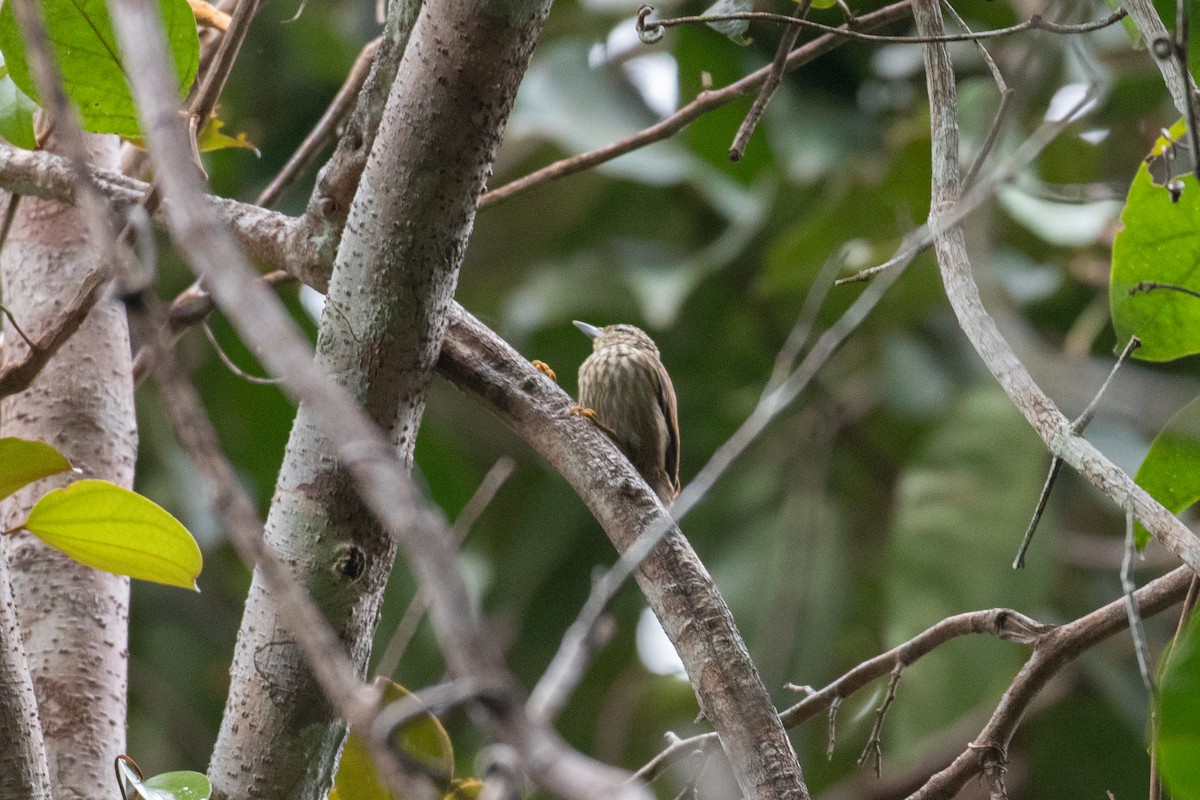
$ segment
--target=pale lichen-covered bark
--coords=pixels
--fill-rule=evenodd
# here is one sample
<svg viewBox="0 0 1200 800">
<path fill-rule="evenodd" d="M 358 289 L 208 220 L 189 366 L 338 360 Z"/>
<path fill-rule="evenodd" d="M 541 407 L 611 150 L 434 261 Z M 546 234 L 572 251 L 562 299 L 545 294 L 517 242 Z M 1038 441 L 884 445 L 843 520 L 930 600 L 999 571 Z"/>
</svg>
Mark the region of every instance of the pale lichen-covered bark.
<svg viewBox="0 0 1200 800">
<path fill-rule="evenodd" d="M 414 26 L 341 240 L 318 342 L 318 362 L 356 397 L 376 422 L 389 431 L 403 459 L 410 462 L 427 389 L 437 357 L 475 209 L 514 96 L 549 4 L 540 0 L 491 5 L 453 0 L 426 5 Z M 322 799 L 345 731 L 320 694 L 263 582 L 256 576 L 250 592 L 234 658 L 230 696 L 209 772 L 219 797 Z M 384 534 L 357 497 L 316 414 L 302 405 L 294 424 L 265 531 L 265 539 L 312 594 L 360 667 L 365 665 L 396 543 Z"/>
<path fill-rule="evenodd" d="M 55 800 L 90 800 L 113 793 L 112 759 L 124 750 L 129 580 L 83 566 L 26 535 L 5 538 L 5 548 L 14 602 L 39 710 Z M 75 336 L 64 345 L 27 390 L 5 400 L 0 409 L 0 435 L 47 441 L 65 454 L 86 478 L 103 478 L 131 488 L 137 444 L 129 341 L 123 307 L 103 302 L 93 309 Z M 29 197 L 22 199 L 12 232 L 0 258 L 5 302 L 25 331 L 37 331 L 55 323 L 60 309 L 90 271 L 97 268 L 97 248 L 80 213 L 73 208 Z M 42 493 L 73 478 L 61 477 L 37 483 L 19 492 L 2 507 L 5 527 L 19 522 Z M 93 164 L 115 168 L 117 137 L 90 137 Z M 24 344 L 6 322 L 5 359 L 16 358 Z"/>
<path fill-rule="evenodd" d="M 0 557 L 0 797 L 19 797 L 31 800 L 49 800 L 50 782 L 40 722 L 37 715 L 36 701 L 17 621 L 17 615 L 11 594 L 6 561 Z"/>
</svg>

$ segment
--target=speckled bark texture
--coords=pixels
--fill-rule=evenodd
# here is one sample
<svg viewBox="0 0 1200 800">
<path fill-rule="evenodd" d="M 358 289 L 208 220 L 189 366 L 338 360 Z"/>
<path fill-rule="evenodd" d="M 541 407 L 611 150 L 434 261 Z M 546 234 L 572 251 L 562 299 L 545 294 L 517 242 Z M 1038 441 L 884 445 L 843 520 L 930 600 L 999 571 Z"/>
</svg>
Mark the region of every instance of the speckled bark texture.
<svg viewBox="0 0 1200 800">
<path fill-rule="evenodd" d="M 112 795 L 112 759 L 124 750 L 129 580 L 83 566 L 26 535 L 5 538 L 5 549 L 15 605 L 39 709 L 55 800 L 89 800 Z M 41 481 L 19 492 L 2 506 L 5 527 L 20 521 L 42 493 L 75 477 L 102 478 L 131 488 L 137 444 L 129 341 L 123 307 L 102 302 L 91 312 L 76 335 L 63 346 L 28 390 L 7 399 L 0 408 L 0 434 L 46 441 L 62 451 L 83 475 Z M 98 266 L 92 238 L 76 209 L 32 198 L 23 198 L 1 262 L 5 303 L 25 330 L 34 332 L 54 323 L 63 303 L 73 294 L 83 277 Z M 111 170 L 116 164 L 117 137 L 90 137 L 93 163 Z M 6 321 L 5 358 L 15 358 L 24 345 Z"/>
<path fill-rule="evenodd" d="M 40 722 L 37 715 L 36 701 L 17 621 L 17 615 L 11 593 L 6 560 L 0 557 L 0 797 L 18 797 L 33 800 L 49 800 L 50 783 Z"/>
<path fill-rule="evenodd" d="M 451 0 L 426 5 L 415 25 L 350 213 L 334 269 L 318 342 L 318 362 L 357 398 L 377 423 L 389 430 L 402 458 L 409 462 L 476 206 L 509 111 L 549 4 L 521 1 L 498 6 Z M 232 666 L 232 683 L 224 720 L 209 770 L 218 798 L 324 800 L 344 731 L 317 688 L 258 575 L 250 591 Z M 357 498 L 315 414 L 302 405 L 293 427 L 264 536 L 319 604 L 360 668 L 365 665 L 396 547 Z"/>
</svg>

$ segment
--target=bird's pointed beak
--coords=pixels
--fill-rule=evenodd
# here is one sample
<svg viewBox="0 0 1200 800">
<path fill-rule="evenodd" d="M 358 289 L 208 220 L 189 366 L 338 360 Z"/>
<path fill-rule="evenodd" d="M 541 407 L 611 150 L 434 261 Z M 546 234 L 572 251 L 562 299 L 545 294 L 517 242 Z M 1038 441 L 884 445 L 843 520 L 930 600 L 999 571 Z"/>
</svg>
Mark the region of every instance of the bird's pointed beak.
<svg viewBox="0 0 1200 800">
<path fill-rule="evenodd" d="M 591 339 L 594 339 L 602 333 L 601 329 L 595 326 L 585 322 L 576 320 L 572 322 L 579 330 Z"/>
</svg>

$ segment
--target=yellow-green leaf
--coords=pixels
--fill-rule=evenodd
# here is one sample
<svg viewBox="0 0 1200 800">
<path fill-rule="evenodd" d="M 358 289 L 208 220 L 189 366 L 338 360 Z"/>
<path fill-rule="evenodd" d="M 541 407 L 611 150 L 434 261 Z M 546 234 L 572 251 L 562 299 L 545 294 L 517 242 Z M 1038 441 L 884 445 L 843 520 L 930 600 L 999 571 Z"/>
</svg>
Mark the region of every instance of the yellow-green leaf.
<svg viewBox="0 0 1200 800">
<path fill-rule="evenodd" d="M 477 800 L 483 785 L 481 781 L 477 779 L 472 778 L 453 781 L 450 790 L 443 795 L 443 800 Z"/>
<path fill-rule="evenodd" d="M 65 457 L 50 445 L 43 442 L 9 437 L 0 439 L 0 499 L 10 495 L 28 483 L 72 469 L 71 464 Z"/>
<path fill-rule="evenodd" d="M 86 565 L 109 572 L 185 588 L 197 589 L 195 581 L 202 567 L 202 558 L 198 545 L 184 526 L 170 514 L 152 501 L 134 492 L 103 480 L 82 480 L 48 493 L 35 505 L 23 527 L 50 545 Z"/>
<path fill-rule="evenodd" d="M 393 744 L 421 765 L 429 776 L 442 776 L 441 792 L 453 791 L 453 777 L 454 759 L 452 746 L 446 731 L 436 717 L 427 712 L 419 715 L 402 726 L 393 737 Z M 330 795 L 330 800 L 398 800 L 379 778 L 366 742 L 352 730 L 348 737 Z M 382 702 L 385 706 L 412 696 L 410 692 L 398 684 L 386 682 Z"/>
<path fill-rule="evenodd" d="M 201 129 L 197 138 L 197 146 L 200 152 L 207 152 L 232 148 L 247 149 L 260 156 L 257 148 L 248 138 L 245 132 L 239 132 L 235 137 L 223 132 L 224 122 L 213 114 Z"/>
</svg>

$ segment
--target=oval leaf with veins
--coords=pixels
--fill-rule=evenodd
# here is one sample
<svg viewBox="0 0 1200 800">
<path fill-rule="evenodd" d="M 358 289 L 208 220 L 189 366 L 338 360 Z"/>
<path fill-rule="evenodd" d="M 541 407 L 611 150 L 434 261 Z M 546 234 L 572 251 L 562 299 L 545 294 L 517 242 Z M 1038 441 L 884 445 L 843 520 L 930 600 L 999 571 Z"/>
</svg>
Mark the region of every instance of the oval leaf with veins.
<svg viewBox="0 0 1200 800">
<path fill-rule="evenodd" d="M 33 507 L 23 528 L 53 547 L 88 566 L 113 573 L 184 588 L 197 589 L 195 581 L 201 570 L 202 558 L 198 545 L 184 526 L 169 513 L 147 498 L 109 482 L 98 480 L 83 480 L 48 493 Z"/>
</svg>

